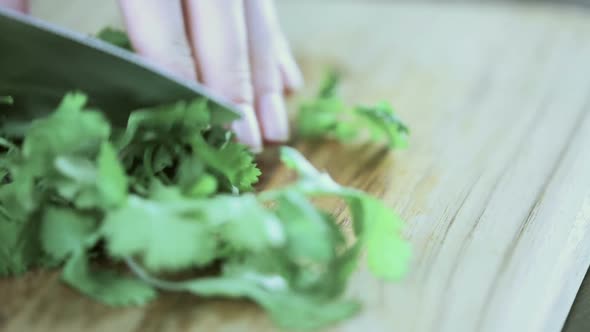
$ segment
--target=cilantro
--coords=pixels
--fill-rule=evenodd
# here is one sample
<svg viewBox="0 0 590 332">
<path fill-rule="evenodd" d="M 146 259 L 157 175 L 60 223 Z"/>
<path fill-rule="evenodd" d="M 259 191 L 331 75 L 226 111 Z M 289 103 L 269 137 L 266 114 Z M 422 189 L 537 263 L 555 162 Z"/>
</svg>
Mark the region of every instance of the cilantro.
<svg viewBox="0 0 590 332">
<path fill-rule="evenodd" d="M 320 172 L 297 151 L 288 147 L 281 148 L 281 161 L 298 174 L 297 179 L 283 187 L 256 193 L 253 187 L 261 174 L 252 155 L 226 128 L 236 116 L 218 109 L 203 98 L 131 111 L 125 128 L 115 127 L 99 112 L 86 106 L 87 97 L 78 91 L 65 96 L 54 112 L 0 139 L 0 276 L 17 275 L 35 267 L 61 267 L 63 281 L 80 292 L 100 302 L 114 306 L 145 304 L 157 297 L 158 291 L 185 292 L 207 297 L 247 298 L 259 304 L 280 327 L 314 329 L 351 317 L 360 307 L 356 301 L 343 296 L 362 250 L 366 250 L 367 265 L 375 276 L 387 280 L 396 280 L 404 274 L 409 256 L 409 247 L 401 235 L 402 221 L 394 212 L 377 199 L 361 191 L 339 185 L 328 174 Z M 386 138 L 390 146 L 403 146 L 406 130 L 387 104 L 349 109 L 335 96 L 336 76 L 327 77 L 317 100 L 306 105 L 300 118 L 300 131 L 311 138 L 326 135 L 339 139 L 355 138 L 359 131 L 355 123 L 362 120 L 378 138 Z M 317 197 L 339 198 L 347 204 L 352 220 L 354 238 L 350 239 L 331 214 L 316 207 L 311 201 Z M 107 29 L 100 34 L 101 38 L 123 47 L 128 44 L 124 34 Z M 341 121 L 341 115 L 350 116 L 353 122 Z M 187 278 L 179 281 L 177 273 Z"/>
<path fill-rule="evenodd" d="M 10 96 L 0 96 L 0 104 L 3 104 L 12 105 L 13 103 L 14 102 L 12 97 Z"/>
<path fill-rule="evenodd" d="M 363 133 L 367 131 L 373 141 L 385 140 L 390 148 L 403 148 L 407 146 L 407 137 L 409 130 L 395 114 L 394 110 L 388 102 L 383 101 L 373 106 L 360 106 L 350 107 L 344 104 L 341 98 L 337 96 L 336 91 L 339 80 L 338 74 L 332 71 L 327 74 L 314 100 L 305 101 L 300 107 L 297 120 L 299 136 L 306 138 L 318 139 L 323 137 L 348 142 L 358 137 Z"/>
<path fill-rule="evenodd" d="M 117 274 L 115 271 L 102 269 L 91 269 L 89 265 L 88 258 L 83 250 L 77 250 L 64 266 L 62 279 L 74 288 L 87 295 L 106 304 L 114 306 L 118 306 L 141 305 L 147 303 L 155 298 L 157 294 L 155 289 L 146 283 L 134 277 Z"/>
<path fill-rule="evenodd" d="M 406 242 L 400 237 L 400 231 L 402 224 L 402 220 L 378 200 L 364 192 L 341 186 L 332 180 L 329 175 L 318 171 L 297 151 L 288 147 L 283 147 L 281 157 L 284 163 L 298 172 L 300 179 L 293 185 L 296 190 L 312 196 L 322 196 L 331 195 L 339 197 L 347 201 L 353 217 L 355 234 L 367 245 L 367 254 L 369 266 L 375 275 L 388 279 L 396 279 L 404 275 L 409 255 L 409 248 Z"/>
<path fill-rule="evenodd" d="M 55 259 L 59 260 L 63 260 L 79 248 L 84 246 L 86 242 L 96 230 L 96 221 L 92 216 L 85 215 L 78 211 L 70 209 L 53 207 L 46 210 L 43 219 L 41 234 L 41 243 L 44 250 Z"/>
<path fill-rule="evenodd" d="M 216 242 L 215 235 L 204 223 L 194 222 L 191 217 L 194 212 L 191 201 L 182 198 L 178 201 L 172 200 L 168 202 L 144 199 L 136 196 L 131 196 L 126 206 L 121 209 L 108 213 L 101 228 L 101 234 L 107 239 L 108 251 L 112 256 L 121 258 L 140 255 L 145 265 L 152 270 L 177 270 L 195 266 L 202 266 L 212 262 L 215 257 Z"/>
<path fill-rule="evenodd" d="M 39 265 L 45 258 L 38 239 L 39 235 L 39 227 L 38 223 L 29 222 L 31 223 L 9 221 L 2 219 L 0 222 L 0 276 L 17 275 L 23 273 L 30 268 Z"/>
<path fill-rule="evenodd" d="M 114 28 L 106 27 L 97 34 L 97 38 L 121 48 L 129 51 L 133 50 L 131 43 L 128 37 L 124 32 Z"/>
<path fill-rule="evenodd" d="M 253 156 L 248 152 L 246 147 L 238 143 L 229 143 L 219 148 L 210 147 L 201 137 L 197 136 L 193 141 L 192 147 L 196 154 L 211 166 L 213 171 L 222 175 L 230 188 L 235 188 L 241 191 L 248 191 L 252 190 L 252 185 L 256 183 L 261 173 L 254 162 Z"/>
<path fill-rule="evenodd" d="M 247 269 L 237 268 L 235 270 L 226 272 L 227 276 L 219 278 L 206 278 L 188 282 L 183 285 L 187 291 L 202 296 L 247 297 L 254 300 L 267 310 L 272 317 L 284 327 L 296 327 L 300 329 L 314 329 L 349 317 L 359 310 L 359 305 L 353 301 L 324 301 L 310 294 L 301 294 L 287 286 L 285 280 L 278 276 L 260 274 Z"/>
<path fill-rule="evenodd" d="M 128 179 L 124 169 L 117 157 L 117 153 L 111 144 L 106 142 L 102 144 L 97 161 L 97 174 L 96 178 L 98 193 L 102 201 L 105 203 L 106 207 L 117 207 L 123 205 L 127 199 L 128 189 Z"/>
</svg>

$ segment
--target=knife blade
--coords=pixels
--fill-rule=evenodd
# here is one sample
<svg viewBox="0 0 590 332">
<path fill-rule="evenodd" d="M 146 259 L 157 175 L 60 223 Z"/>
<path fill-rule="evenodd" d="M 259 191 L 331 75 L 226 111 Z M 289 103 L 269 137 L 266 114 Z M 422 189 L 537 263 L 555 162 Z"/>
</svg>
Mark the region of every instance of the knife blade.
<svg viewBox="0 0 590 332">
<path fill-rule="evenodd" d="M 7 9 L 0 9 L 0 95 L 12 96 L 15 104 L 2 110 L 2 116 L 13 121 L 29 121 L 40 116 L 46 115 L 55 108 L 65 93 L 75 90 L 88 94 L 90 106 L 100 109 L 114 123 L 124 125 L 131 110 L 184 100 L 191 100 L 195 98 L 206 98 L 215 109 L 212 116 L 229 121 L 236 118 L 238 113 L 232 105 L 213 94 L 200 84 L 179 78 L 134 54 L 93 37 L 70 31 L 21 13 Z"/>
</svg>

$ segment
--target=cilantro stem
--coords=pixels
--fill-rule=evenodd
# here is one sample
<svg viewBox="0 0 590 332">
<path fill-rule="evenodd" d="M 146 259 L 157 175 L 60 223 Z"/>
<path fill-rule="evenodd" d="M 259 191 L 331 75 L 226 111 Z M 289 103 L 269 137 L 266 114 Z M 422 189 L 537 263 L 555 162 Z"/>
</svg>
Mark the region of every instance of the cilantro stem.
<svg viewBox="0 0 590 332">
<path fill-rule="evenodd" d="M 173 282 L 165 280 L 160 279 L 152 276 L 145 270 L 136 262 L 132 258 L 126 257 L 124 260 L 126 264 L 133 273 L 140 279 L 150 285 L 156 288 L 169 291 L 175 291 L 177 292 L 185 290 L 182 284 L 178 282 Z"/>
<path fill-rule="evenodd" d="M 19 149 L 15 145 L 5 138 L 1 137 L 0 138 L 0 146 L 11 150 L 15 150 Z"/>
<path fill-rule="evenodd" d="M 154 147 L 152 146 L 147 146 L 144 152 L 143 159 L 143 163 L 144 169 L 146 172 L 148 176 L 153 177 L 154 175 L 154 171 L 152 165 Z"/>
</svg>

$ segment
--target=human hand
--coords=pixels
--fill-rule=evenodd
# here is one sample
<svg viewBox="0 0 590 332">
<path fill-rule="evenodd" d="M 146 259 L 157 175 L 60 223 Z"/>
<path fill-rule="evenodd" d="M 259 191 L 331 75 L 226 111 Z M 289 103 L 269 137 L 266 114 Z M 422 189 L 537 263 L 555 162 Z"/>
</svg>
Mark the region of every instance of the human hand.
<svg viewBox="0 0 590 332">
<path fill-rule="evenodd" d="M 200 81 L 213 92 L 237 105 L 242 114 L 242 119 L 236 122 L 233 128 L 241 142 L 259 152 L 262 148 L 262 141 L 279 142 L 287 140 L 289 135 L 288 119 L 283 93 L 295 90 L 302 85 L 302 76 L 280 29 L 272 0 L 119 0 L 128 34 L 135 50 L 140 54 L 182 77 Z"/>
<path fill-rule="evenodd" d="M 237 105 L 242 114 L 242 119 L 236 122 L 233 128 L 241 142 L 248 145 L 255 151 L 262 150 L 262 141 L 279 142 L 287 140 L 289 135 L 288 119 L 283 95 L 300 87 L 303 83 L 302 76 L 279 26 L 272 0 L 119 0 L 126 28 L 134 48 L 139 54 L 182 77 L 200 81 L 213 92 Z M 0 0 L 0 5 L 23 12 L 28 12 L 28 0 Z"/>
<path fill-rule="evenodd" d="M 28 0 L 0 0 L 0 7 L 10 8 L 10 9 L 19 11 L 24 13 L 28 12 L 29 8 L 29 5 Z"/>
</svg>

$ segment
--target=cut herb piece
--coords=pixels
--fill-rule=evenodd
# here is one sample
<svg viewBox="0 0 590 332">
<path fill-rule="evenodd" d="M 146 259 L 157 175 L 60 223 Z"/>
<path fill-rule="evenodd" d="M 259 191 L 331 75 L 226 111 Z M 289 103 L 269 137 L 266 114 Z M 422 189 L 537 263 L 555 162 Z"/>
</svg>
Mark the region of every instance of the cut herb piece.
<svg viewBox="0 0 590 332">
<path fill-rule="evenodd" d="M 41 243 L 45 252 L 52 256 L 54 259 L 62 261 L 80 248 L 84 247 L 86 243 L 96 231 L 96 219 L 89 215 L 85 215 L 78 211 L 65 208 L 58 208 L 52 207 L 45 211 L 41 228 Z"/>
<path fill-rule="evenodd" d="M 377 141 L 385 139 L 390 148 L 405 148 L 407 144 L 408 129 L 395 114 L 390 104 L 382 101 L 374 106 L 362 106 L 348 107 L 336 93 L 339 77 L 336 72 L 332 71 L 327 74 L 315 99 L 301 103 L 297 120 L 298 131 L 301 137 L 314 139 L 323 138 L 334 139 L 344 142 L 349 142 L 364 133 L 369 134 L 372 140 Z"/>
<path fill-rule="evenodd" d="M 395 148 L 405 148 L 407 145 L 407 138 L 409 131 L 408 129 L 395 114 L 391 105 L 386 102 L 380 102 L 373 106 L 358 106 L 354 108 L 354 112 L 358 115 L 360 119 L 364 119 L 364 122 L 375 140 L 385 139 L 390 147 Z"/>
<path fill-rule="evenodd" d="M 288 147 L 283 147 L 281 151 L 281 158 L 286 165 L 298 172 L 300 179 L 292 185 L 297 190 L 311 196 L 319 196 L 332 195 L 344 199 L 349 205 L 353 219 L 355 233 L 367 248 L 367 256 L 369 267 L 375 275 L 387 279 L 397 279 L 404 275 L 410 252 L 409 247 L 400 234 L 402 219 L 373 197 L 361 191 L 341 186 L 332 180 L 328 174 L 319 172 L 297 151 Z"/>
<path fill-rule="evenodd" d="M 126 33 L 120 30 L 110 27 L 106 27 L 97 34 L 97 38 L 121 48 L 125 49 L 129 51 L 133 51 L 131 43 Z"/>
<path fill-rule="evenodd" d="M 0 96 L 0 104 L 3 104 L 12 105 L 14 102 L 13 98 L 10 96 Z"/>
<path fill-rule="evenodd" d="M 192 148 L 197 156 L 210 165 L 211 170 L 221 175 L 230 190 L 235 189 L 239 192 L 252 190 L 261 173 L 254 162 L 254 158 L 246 146 L 238 143 L 230 142 L 219 148 L 212 147 L 205 142 L 200 136 L 196 136 L 192 141 Z"/>
<path fill-rule="evenodd" d="M 10 221 L 0 217 L 0 276 L 8 276 L 21 274 L 43 262 L 44 256 L 39 240 L 39 223 Z"/>
<path fill-rule="evenodd" d="M 195 280 L 182 285 L 186 290 L 200 296 L 223 296 L 232 298 L 241 297 L 247 297 L 254 300 L 262 306 L 280 326 L 288 328 L 307 329 L 316 329 L 349 317 L 359 310 L 359 304 L 353 301 L 323 301 L 312 294 L 300 293 L 289 288 L 284 279 L 278 276 L 260 274 L 242 267 L 229 269 L 224 273 L 224 277 L 212 279 L 208 278 Z"/>
<path fill-rule="evenodd" d="M 110 270 L 98 269 L 91 269 L 89 266 L 89 260 L 83 249 L 76 251 L 64 266 L 63 271 L 62 279 L 75 289 L 105 304 L 116 306 L 141 305 L 149 302 L 157 296 L 156 290 L 152 287 L 144 282 L 136 278 L 122 275 Z"/>
</svg>

